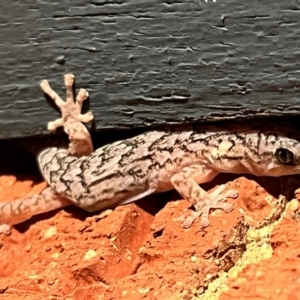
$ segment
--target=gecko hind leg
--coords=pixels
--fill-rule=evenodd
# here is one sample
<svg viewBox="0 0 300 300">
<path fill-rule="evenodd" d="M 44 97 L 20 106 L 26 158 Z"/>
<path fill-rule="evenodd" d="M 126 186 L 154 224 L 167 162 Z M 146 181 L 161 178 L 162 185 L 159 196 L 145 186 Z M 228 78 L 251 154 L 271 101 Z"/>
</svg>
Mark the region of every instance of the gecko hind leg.
<svg viewBox="0 0 300 300">
<path fill-rule="evenodd" d="M 171 179 L 172 184 L 181 195 L 193 205 L 195 211 L 191 211 L 189 216 L 184 219 L 183 227 L 188 229 L 197 218 L 201 218 L 201 226 L 205 227 L 209 226 L 209 213 L 211 209 L 222 209 L 226 212 L 230 212 L 234 209 L 234 205 L 229 203 L 225 202 L 226 198 L 238 198 L 238 192 L 234 190 L 230 190 L 223 192 L 226 187 L 225 184 L 219 186 L 216 190 L 209 194 L 199 186 L 198 182 L 203 183 L 212 180 L 218 173 L 218 172 L 200 165 L 194 165 L 185 168 L 180 172 L 174 175 Z"/>
<path fill-rule="evenodd" d="M 82 104 L 88 97 L 88 92 L 84 89 L 80 89 L 75 102 L 73 91 L 74 75 L 70 74 L 66 74 L 64 77 L 64 81 L 67 94 L 66 101 L 63 101 L 60 97 L 50 86 L 47 80 L 44 80 L 39 84 L 44 93 L 51 97 L 61 112 L 62 116 L 56 120 L 48 123 L 48 131 L 54 132 L 58 127 L 63 126 L 65 131 L 68 136 L 70 141 L 68 150 L 71 155 L 79 156 L 91 154 L 94 151 L 90 135 L 86 127 L 81 122 L 87 123 L 90 122 L 94 119 L 92 112 L 88 112 L 85 114 L 81 114 Z"/>
</svg>

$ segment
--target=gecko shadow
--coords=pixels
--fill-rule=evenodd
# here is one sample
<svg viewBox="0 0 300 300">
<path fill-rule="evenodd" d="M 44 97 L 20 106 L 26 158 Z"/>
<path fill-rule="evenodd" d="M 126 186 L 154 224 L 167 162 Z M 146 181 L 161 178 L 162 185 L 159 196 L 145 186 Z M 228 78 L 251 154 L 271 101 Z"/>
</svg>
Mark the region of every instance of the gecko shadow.
<svg viewBox="0 0 300 300">
<path fill-rule="evenodd" d="M 247 174 L 231 174 L 221 173 L 212 180 L 213 181 L 200 185 L 206 192 L 222 184 L 227 184 L 230 182 L 243 177 L 247 179 L 255 182 L 270 195 L 277 199 L 282 195 L 288 200 L 295 198 L 294 191 L 300 187 L 300 175 L 290 175 L 278 177 L 274 177 L 266 176 L 258 177 L 253 175 Z M 171 200 L 173 201 L 182 200 L 182 196 L 174 190 L 172 190 L 164 193 L 156 194 L 157 196 L 150 195 L 136 202 L 138 206 L 149 213 L 149 214 L 154 215 L 157 213 Z M 247 194 L 242 188 L 241 191 L 240 196 L 249 197 L 253 194 Z M 151 197 L 151 202 L 146 200 Z M 243 195 L 243 190 L 245 193 Z M 253 190 L 250 192 L 253 193 Z"/>
<path fill-rule="evenodd" d="M 230 174 L 220 173 L 215 179 L 210 182 L 201 185 L 206 191 L 220 184 L 225 184 L 238 178 L 244 177 L 255 182 L 265 190 L 269 194 L 275 198 L 279 198 L 280 194 L 284 196 L 289 200 L 295 197 L 294 194 L 295 190 L 300 187 L 300 175 L 290 175 L 277 177 L 263 176 L 259 177 L 254 175 L 248 174 Z"/>
</svg>

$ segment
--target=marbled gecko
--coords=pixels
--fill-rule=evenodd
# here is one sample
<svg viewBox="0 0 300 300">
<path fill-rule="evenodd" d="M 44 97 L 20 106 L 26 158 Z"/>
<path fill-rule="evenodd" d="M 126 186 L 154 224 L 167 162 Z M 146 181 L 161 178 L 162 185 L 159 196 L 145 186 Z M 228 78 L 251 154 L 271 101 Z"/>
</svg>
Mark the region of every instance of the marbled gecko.
<svg viewBox="0 0 300 300">
<path fill-rule="evenodd" d="M 174 188 L 193 205 L 195 211 L 184 221 L 184 227 L 189 227 L 195 218 L 200 217 L 202 226 L 209 226 L 209 212 L 211 208 L 220 208 L 228 212 L 234 209 L 232 205 L 223 201 L 228 197 L 234 198 L 238 193 L 232 190 L 223 192 L 226 185 L 222 185 L 209 195 L 198 185 L 212 180 L 219 172 L 232 173 L 248 173 L 260 176 L 280 176 L 300 173 L 300 134 L 282 131 L 274 131 L 250 128 L 221 129 L 216 127 L 187 126 L 184 130 L 150 131 L 132 138 L 110 144 L 94 151 L 89 132 L 81 122 L 90 122 L 93 118 L 93 113 L 81 114 L 82 103 L 88 96 L 87 92 L 81 88 L 75 103 L 72 88 L 74 76 L 68 73 L 65 77 L 67 96 L 66 103 L 52 90 L 45 79 L 41 84 L 41 89 L 53 99 L 62 112 L 62 118 L 48 124 L 48 129 L 52 131 L 62 125 L 70 140 L 69 149 L 47 148 L 38 155 L 38 162 L 42 174 L 49 185 L 41 194 L 10 202 L 0 204 L 0 222 L 12 225 L 23 221 L 36 214 L 73 204 L 86 210 L 92 212 L 138 200 L 150 194 L 169 190 Z"/>
</svg>

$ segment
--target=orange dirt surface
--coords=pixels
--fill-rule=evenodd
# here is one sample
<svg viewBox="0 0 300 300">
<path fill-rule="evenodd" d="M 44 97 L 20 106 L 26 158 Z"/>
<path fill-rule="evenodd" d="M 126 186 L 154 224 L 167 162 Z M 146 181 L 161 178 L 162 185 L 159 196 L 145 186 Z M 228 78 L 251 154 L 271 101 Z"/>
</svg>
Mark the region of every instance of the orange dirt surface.
<svg viewBox="0 0 300 300">
<path fill-rule="evenodd" d="M 212 190 L 222 183 L 228 183 L 228 189 L 236 189 L 239 193 L 239 198 L 227 201 L 235 204 L 235 208 L 230 214 L 217 210 L 210 214 L 210 227 L 202 229 L 198 220 L 188 229 L 182 229 L 182 216 L 188 214 L 190 205 L 175 192 L 150 196 L 140 201 L 96 214 L 89 214 L 73 206 L 36 216 L 27 221 L 13 227 L 9 233 L 0 235 L 0 299 L 126 299 L 194 299 L 205 296 L 210 286 L 223 274 L 229 274 L 223 289 L 205 299 L 278 299 L 300 299 L 300 295 L 297 291 L 300 286 L 300 250 L 298 200 L 293 200 L 286 211 L 286 200 L 278 195 L 290 192 L 300 186 L 299 178 L 292 177 L 272 178 L 238 177 L 228 178 L 224 175 L 204 186 L 206 190 Z M 11 176 L 0 176 L 0 201 L 10 201 L 39 192 L 47 186 L 44 182 L 38 183 L 33 180 L 22 179 Z M 254 256 L 266 246 L 272 249 L 269 255 L 236 269 L 248 252 Z M 155 213 L 145 208 L 158 200 L 162 198 L 166 205 Z M 265 243 L 253 250 L 248 247 L 254 241 L 259 244 L 263 238 Z M 263 234 L 264 230 L 271 227 L 270 234 Z"/>
</svg>

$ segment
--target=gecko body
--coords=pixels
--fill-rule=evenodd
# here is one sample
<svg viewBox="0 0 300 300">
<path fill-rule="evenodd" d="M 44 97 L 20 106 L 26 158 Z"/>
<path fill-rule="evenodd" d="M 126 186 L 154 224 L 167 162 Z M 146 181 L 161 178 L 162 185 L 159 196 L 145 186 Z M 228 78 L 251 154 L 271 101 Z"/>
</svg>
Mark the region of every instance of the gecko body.
<svg viewBox="0 0 300 300">
<path fill-rule="evenodd" d="M 175 178 L 178 174 L 187 172 L 198 184 L 210 181 L 219 173 L 247 173 L 259 176 L 281 176 L 283 168 L 286 175 L 299 173 L 300 167 L 300 143 L 295 140 L 282 137 L 278 138 L 258 132 L 250 133 L 208 132 L 204 133 L 188 130 L 187 131 L 175 132 L 151 131 L 133 138 L 116 142 L 98 149 L 90 155 L 78 158 L 70 156 L 66 150 L 54 148 L 50 148 L 42 152 L 38 159 L 41 171 L 49 185 L 55 190 L 87 210 L 94 211 L 116 204 L 132 202 L 152 193 L 168 191 L 174 187 Z M 192 170 L 185 172 L 187 168 Z"/>
<path fill-rule="evenodd" d="M 80 115 L 81 105 L 75 114 L 70 114 L 70 109 L 65 109 L 67 113 L 58 121 L 52 122 L 50 129 L 54 130 L 57 126 L 64 126 L 70 137 L 70 149 L 48 148 L 39 153 L 38 160 L 41 172 L 50 187 L 34 198 L 30 197 L 13 202 L 1 204 L 0 209 L 0 221 L 10 224 L 15 224 L 28 218 L 34 214 L 73 204 L 86 210 L 92 212 L 138 200 L 150 194 L 175 189 L 194 206 L 195 210 L 184 222 L 184 227 L 189 227 L 197 217 L 201 217 L 201 226 L 209 226 L 208 214 L 211 208 L 219 208 L 229 211 L 233 209 L 232 205 L 223 201 L 229 197 L 233 198 L 237 197 L 237 192 L 231 190 L 223 192 L 225 185 L 220 186 L 214 193 L 208 194 L 198 185 L 212 180 L 218 173 L 247 173 L 259 176 L 276 176 L 296 174 L 300 173 L 300 134 L 282 131 L 263 130 L 251 127 L 240 127 L 220 128 L 216 126 L 204 127 L 198 125 L 186 126 L 182 130 L 150 131 L 132 138 L 110 144 L 93 151 L 90 138 L 88 133 L 81 123 L 91 121 L 92 113 L 85 115 Z M 48 82 L 42 89 L 55 100 L 59 96 L 50 89 Z M 66 105 L 69 98 L 69 105 L 77 105 L 72 98 L 69 91 L 66 102 L 56 101 L 60 105 Z M 82 103 L 88 95 L 80 92 L 84 97 L 78 102 Z M 68 128 L 68 124 L 72 124 L 73 129 Z"/>
</svg>

